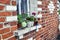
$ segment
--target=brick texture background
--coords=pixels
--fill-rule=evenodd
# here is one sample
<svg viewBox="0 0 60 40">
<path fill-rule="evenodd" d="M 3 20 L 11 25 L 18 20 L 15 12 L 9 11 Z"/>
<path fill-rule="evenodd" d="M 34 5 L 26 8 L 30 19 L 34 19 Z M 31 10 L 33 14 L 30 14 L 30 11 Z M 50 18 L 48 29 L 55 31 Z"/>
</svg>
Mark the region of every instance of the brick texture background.
<svg viewBox="0 0 60 40">
<path fill-rule="evenodd" d="M 17 21 L 9 21 L 11 22 L 6 21 L 6 17 L 12 16 L 10 17 L 15 16 L 17 15 L 17 11 L 10 11 L 12 10 L 8 11 L 8 9 L 6 12 L 6 7 L 7 5 L 16 6 L 16 0 L 0 0 L 0 40 L 16 40 L 15 36 L 13 34 L 14 31 L 17 30 Z"/>
<path fill-rule="evenodd" d="M 35 40 L 55 40 L 57 36 L 58 33 L 58 15 L 57 15 L 57 7 L 56 6 L 57 6 L 56 4 L 57 4 L 57 0 L 52 0 L 54 4 L 55 8 L 53 13 L 50 13 L 49 9 L 48 8 L 47 6 L 48 6 L 49 3 L 50 2 L 50 0 L 47 0 L 45 1 L 45 0 L 38 0 L 38 1 L 42 1 L 42 5 L 37 5 L 38 6 L 38 9 L 40 7 L 42 8 L 42 10 L 47 10 L 43 12 L 40 12 L 43 16 L 42 19 L 40 19 L 38 22 L 40 24 L 42 25 L 42 28 L 40 28 L 38 32 L 36 32 L 35 30 L 28 33 L 27 34 L 24 34 L 24 38 L 20 40 L 27 40 L 32 37 L 32 36 L 33 40 L 35 39 Z M 15 35 L 13 35 L 13 33 L 15 30 L 17 30 L 17 21 L 6 22 L 6 17 L 8 17 L 8 16 L 16 16 L 17 15 L 17 11 L 6 11 L 5 7 L 6 5 L 12 5 L 12 6 L 16 6 L 16 0 L 0 0 L 0 40 L 16 40 Z M 39 13 L 39 12 L 38 12 Z M 41 21 L 42 20 L 42 21 Z"/>
</svg>

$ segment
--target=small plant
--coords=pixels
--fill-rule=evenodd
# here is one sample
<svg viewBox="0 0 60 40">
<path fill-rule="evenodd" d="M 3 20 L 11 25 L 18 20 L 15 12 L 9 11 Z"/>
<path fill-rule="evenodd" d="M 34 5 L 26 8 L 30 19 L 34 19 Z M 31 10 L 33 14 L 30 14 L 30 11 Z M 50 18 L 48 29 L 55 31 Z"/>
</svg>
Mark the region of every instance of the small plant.
<svg viewBox="0 0 60 40">
<path fill-rule="evenodd" d="M 34 17 L 32 15 L 31 17 L 27 17 L 26 20 L 30 21 L 34 21 Z"/>
<path fill-rule="evenodd" d="M 32 27 L 34 24 L 34 18 L 35 20 L 34 16 L 31 16 L 26 18 L 28 27 Z"/>
<path fill-rule="evenodd" d="M 60 10 L 58 11 L 59 13 L 60 15 Z"/>
<path fill-rule="evenodd" d="M 21 14 L 22 16 L 22 18 L 27 18 L 28 16 L 28 14 Z"/>
<path fill-rule="evenodd" d="M 29 17 L 28 16 L 27 14 L 20 14 L 22 15 L 18 15 L 18 23 L 21 24 L 21 25 L 23 28 L 27 26 L 27 23 L 29 27 L 29 25 L 32 26 L 33 26 L 34 22 L 34 17 L 33 16 Z"/>
<path fill-rule="evenodd" d="M 18 15 L 18 23 L 22 23 L 24 20 L 22 17 L 22 15 Z"/>
<path fill-rule="evenodd" d="M 22 15 L 18 14 L 17 17 L 18 15 L 18 24 L 20 24 L 20 26 L 25 27 L 26 27 L 27 23 L 26 18 L 27 17 L 29 16 L 26 14 L 20 14 Z"/>
<path fill-rule="evenodd" d="M 17 17 L 18 15 L 18 23 L 20 23 L 24 22 L 26 18 L 28 15 L 26 14 L 20 14 L 22 15 L 18 14 Z"/>
</svg>

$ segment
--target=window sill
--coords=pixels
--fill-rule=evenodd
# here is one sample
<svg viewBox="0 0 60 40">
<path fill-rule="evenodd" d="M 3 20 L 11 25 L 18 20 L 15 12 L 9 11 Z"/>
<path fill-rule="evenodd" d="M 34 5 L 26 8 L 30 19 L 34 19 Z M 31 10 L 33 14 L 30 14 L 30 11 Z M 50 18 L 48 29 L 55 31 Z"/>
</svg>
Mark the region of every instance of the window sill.
<svg viewBox="0 0 60 40">
<path fill-rule="evenodd" d="M 19 39 L 25 38 L 23 36 L 23 35 L 34 30 L 36 30 L 42 27 L 40 26 L 42 25 L 38 25 L 38 26 L 29 27 L 22 29 L 14 31 L 14 35 L 18 37 L 19 37 Z"/>
</svg>

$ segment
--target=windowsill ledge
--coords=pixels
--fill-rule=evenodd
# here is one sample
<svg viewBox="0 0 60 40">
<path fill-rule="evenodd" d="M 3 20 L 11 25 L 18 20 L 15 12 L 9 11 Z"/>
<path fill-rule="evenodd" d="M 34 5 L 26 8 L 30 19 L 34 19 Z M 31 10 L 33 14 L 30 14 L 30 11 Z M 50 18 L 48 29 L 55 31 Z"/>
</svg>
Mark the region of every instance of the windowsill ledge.
<svg viewBox="0 0 60 40">
<path fill-rule="evenodd" d="M 24 35 L 25 34 L 34 30 L 36 30 L 42 27 L 40 26 L 42 25 L 37 25 L 39 26 L 28 27 L 24 29 L 14 31 L 14 35 L 19 37 Z M 24 37 L 20 38 L 21 39 Z"/>
</svg>

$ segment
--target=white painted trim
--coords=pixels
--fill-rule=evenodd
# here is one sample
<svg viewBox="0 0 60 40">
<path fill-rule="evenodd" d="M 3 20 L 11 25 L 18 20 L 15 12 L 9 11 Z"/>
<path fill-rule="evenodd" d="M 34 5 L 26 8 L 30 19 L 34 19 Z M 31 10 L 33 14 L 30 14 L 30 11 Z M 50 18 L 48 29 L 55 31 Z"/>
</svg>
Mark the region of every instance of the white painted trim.
<svg viewBox="0 0 60 40">
<path fill-rule="evenodd" d="M 38 11 L 42 11 L 42 8 L 38 8 Z"/>
<path fill-rule="evenodd" d="M 6 18 L 6 22 L 15 21 L 17 21 L 17 19 L 18 21 L 17 16 L 7 16 Z"/>
<path fill-rule="evenodd" d="M 38 29 L 42 27 L 42 25 L 36 25 L 38 26 L 28 27 L 24 29 L 14 31 L 14 35 L 17 36 L 21 36 L 22 34 L 22 36 L 27 33 L 36 29 Z"/>
<path fill-rule="evenodd" d="M 18 30 L 14 31 L 14 35 L 19 36 L 29 32 L 32 31 L 36 29 L 36 26 L 32 27 L 28 27 L 24 29 L 20 30 Z M 17 34 L 16 35 L 16 33 L 17 33 Z M 33 29 L 33 30 L 32 30 L 32 29 Z"/>
<path fill-rule="evenodd" d="M 37 1 L 37 4 L 42 5 L 42 1 Z"/>
<path fill-rule="evenodd" d="M 27 40 L 33 40 L 33 37 L 32 37 Z"/>
<path fill-rule="evenodd" d="M 18 2 L 19 8 L 19 14 L 21 14 L 21 0 L 19 0 L 19 4 Z"/>
<path fill-rule="evenodd" d="M 29 17 L 30 9 L 30 5 L 29 1 L 31 0 L 27 0 L 27 13 Z"/>
<path fill-rule="evenodd" d="M 16 11 L 17 10 L 17 6 L 6 5 L 6 7 L 5 7 L 7 11 Z"/>
<path fill-rule="evenodd" d="M 20 34 L 19 39 L 22 39 L 23 37 L 23 35 L 21 35 Z"/>
</svg>

